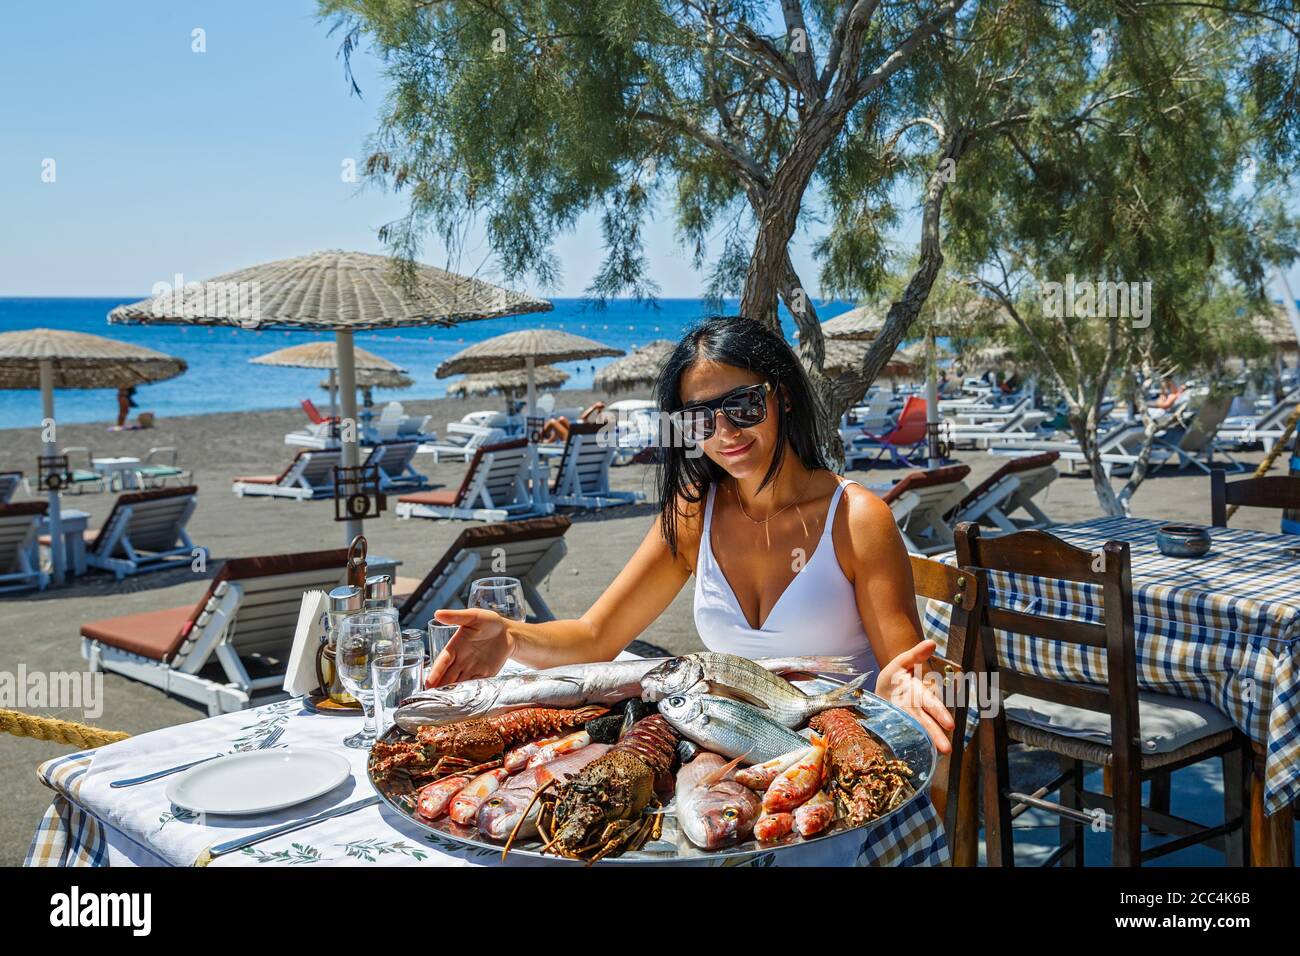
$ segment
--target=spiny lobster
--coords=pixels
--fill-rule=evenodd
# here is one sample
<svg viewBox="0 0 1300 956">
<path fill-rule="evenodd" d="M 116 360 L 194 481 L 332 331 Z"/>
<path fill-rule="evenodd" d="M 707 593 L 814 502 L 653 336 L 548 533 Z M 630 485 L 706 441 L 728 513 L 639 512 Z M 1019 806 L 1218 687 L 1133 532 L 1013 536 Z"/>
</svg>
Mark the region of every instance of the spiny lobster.
<svg viewBox="0 0 1300 956">
<path fill-rule="evenodd" d="M 502 755 L 507 747 L 574 728 L 607 713 L 607 708 L 593 705 L 574 709 L 526 708 L 486 718 L 480 718 L 439 726 L 422 726 L 414 739 L 391 742 L 377 741 L 371 749 L 371 767 L 375 774 L 381 776 L 401 767 L 414 776 L 425 776 L 445 770 L 462 770 L 471 764 L 494 760 Z"/>
<path fill-rule="evenodd" d="M 837 708 L 815 715 L 808 725 L 825 737 L 829 745 L 831 776 L 829 789 L 834 798 L 839 816 L 847 820 L 850 826 L 858 826 L 877 817 L 896 806 L 912 791 L 907 779 L 913 773 L 904 761 L 886 757 L 884 749 L 865 729 L 850 709 Z"/>
</svg>

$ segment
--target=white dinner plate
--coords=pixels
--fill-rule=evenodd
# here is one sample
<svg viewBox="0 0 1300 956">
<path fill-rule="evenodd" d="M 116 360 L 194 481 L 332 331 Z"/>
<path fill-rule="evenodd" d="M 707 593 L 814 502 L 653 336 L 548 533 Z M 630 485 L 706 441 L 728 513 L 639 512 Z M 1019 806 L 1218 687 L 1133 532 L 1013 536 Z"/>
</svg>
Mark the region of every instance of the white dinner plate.
<svg viewBox="0 0 1300 956">
<path fill-rule="evenodd" d="M 180 775 L 166 787 L 165 795 L 173 804 L 198 813 L 242 815 L 268 812 L 296 805 L 326 793 L 350 777 L 351 768 L 347 758 L 327 750 L 306 748 L 286 748 L 234 754 L 203 764 Z"/>
</svg>

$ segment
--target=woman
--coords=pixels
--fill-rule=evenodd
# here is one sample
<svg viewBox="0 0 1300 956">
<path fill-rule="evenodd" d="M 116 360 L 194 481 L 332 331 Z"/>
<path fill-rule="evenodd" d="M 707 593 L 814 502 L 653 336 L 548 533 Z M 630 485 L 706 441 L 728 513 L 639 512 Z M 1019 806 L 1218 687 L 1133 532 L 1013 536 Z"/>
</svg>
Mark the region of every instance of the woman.
<svg viewBox="0 0 1300 956">
<path fill-rule="evenodd" d="M 813 397 L 805 373 L 786 341 L 752 321 L 736 317 L 712 318 L 686 334 L 669 358 L 658 382 L 658 404 L 673 422 L 676 441 L 661 451 L 659 516 L 642 543 L 605 592 L 580 619 L 531 624 L 508 621 L 487 609 L 438 610 L 437 621 L 461 627 L 430 669 L 429 686 L 495 674 L 509 657 L 536 668 L 614 658 L 667 608 L 691 576 L 695 576 L 694 620 L 701 639 L 709 649 L 748 656 L 852 655 L 860 672 L 879 671 L 876 688 L 918 717 L 942 754 L 950 751 L 951 716 L 919 672 L 937 645 L 922 640 L 908 556 L 888 505 L 859 485 L 836 476 L 824 463 Z"/>
<path fill-rule="evenodd" d="M 561 415 L 555 418 L 546 419 L 540 434 L 540 441 L 545 442 L 555 442 L 562 443 L 567 441 L 572 422 L 565 416 Z M 583 423 L 592 422 L 604 423 L 605 419 L 603 412 L 606 407 L 604 401 L 597 401 L 581 412 L 578 420 Z"/>
</svg>

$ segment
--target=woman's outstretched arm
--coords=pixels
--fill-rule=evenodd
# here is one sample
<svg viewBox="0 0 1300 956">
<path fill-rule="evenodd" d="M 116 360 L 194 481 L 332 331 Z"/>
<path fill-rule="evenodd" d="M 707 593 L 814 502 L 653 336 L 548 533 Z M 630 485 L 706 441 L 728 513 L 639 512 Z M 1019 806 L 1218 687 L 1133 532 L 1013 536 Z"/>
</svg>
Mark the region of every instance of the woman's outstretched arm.
<svg viewBox="0 0 1300 956">
<path fill-rule="evenodd" d="M 538 623 L 522 623 L 505 620 L 493 612 L 480 609 L 441 609 L 434 615 L 439 622 L 461 627 L 432 665 L 425 685 L 437 686 L 458 681 L 494 675 L 509 658 L 538 669 L 572 663 L 609 660 L 615 657 L 668 607 L 692 573 L 681 548 L 675 557 L 665 542 L 657 519 L 632 557 L 588 611 L 579 618 Z"/>
</svg>

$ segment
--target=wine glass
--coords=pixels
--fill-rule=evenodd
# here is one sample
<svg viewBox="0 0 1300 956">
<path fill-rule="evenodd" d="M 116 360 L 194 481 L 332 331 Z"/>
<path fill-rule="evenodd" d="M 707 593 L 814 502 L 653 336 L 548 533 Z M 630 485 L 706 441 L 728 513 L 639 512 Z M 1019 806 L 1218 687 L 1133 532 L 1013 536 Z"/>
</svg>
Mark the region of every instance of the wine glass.
<svg viewBox="0 0 1300 956">
<path fill-rule="evenodd" d="M 525 621 L 526 613 L 522 585 L 519 579 L 511 577 L 486 577 L 473 582 L 467 606 L 473 608 L 481 608 L 495 612 L 505 619 L 520 622 Z"/>
<path fill-rule="evenodd" d="M 364 612 L 350 616 L 341 622 L 335 652 L 338 674 L 344 686 L 357 700 L 363 709 L 364 721 L 362 728 L 357 734 L 344 739 L 343 743 L 350 748 L 368 750 L 375 740 L 374 699 L 371 664 L 375 658 L 386 656 L 400 656 L 402 652 L 400 628 L 395 615 L 378 612 Z"/>
</svg>

